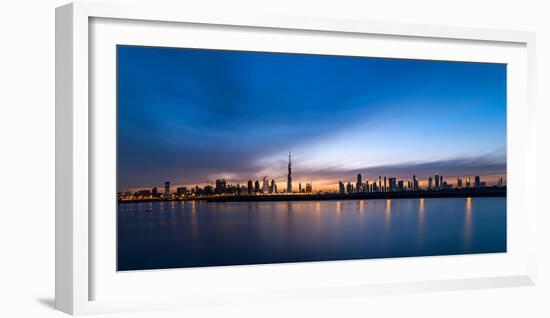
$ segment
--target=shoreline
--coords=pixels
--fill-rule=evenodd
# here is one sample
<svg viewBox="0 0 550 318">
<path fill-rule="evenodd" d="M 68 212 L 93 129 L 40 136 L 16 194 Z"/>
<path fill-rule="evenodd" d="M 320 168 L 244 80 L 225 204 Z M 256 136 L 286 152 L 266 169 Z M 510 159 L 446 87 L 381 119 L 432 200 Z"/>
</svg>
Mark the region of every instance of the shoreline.
<svg viewBox="0 0 550 318">
<path fill-rule="evenodd" d="M 136 200 L 118 201 L 119 204 L 131 203 L 154 202 L 194 201 L 205 201 L 209 203 L 220 202 L 256 202 L 279 201 L 316 201 L 339 200 L 400 199 L 425 198 L 449 198 L 472 197 L 506 197 L 506 188 L 504 188 L 461 189 L 437 191 L 429 191 L 425 190 L 413 191 L 391 192 L 369 192 L 345 194 L 303 194 L 259 195 L 230 195 L 172 199 L 168 200 L 156 199 L 144 199 Z"/>
</svg>

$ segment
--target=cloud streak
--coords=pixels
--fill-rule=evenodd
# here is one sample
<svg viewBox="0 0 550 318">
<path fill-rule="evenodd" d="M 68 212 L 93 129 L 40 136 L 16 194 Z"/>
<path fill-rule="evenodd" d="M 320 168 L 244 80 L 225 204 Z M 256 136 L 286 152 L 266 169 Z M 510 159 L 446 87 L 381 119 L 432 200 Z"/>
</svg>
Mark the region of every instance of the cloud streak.
<svg viewBox="0 0 550 318">
<path fill-rule="evenodd" d="M 176 184 L 203 184 L 219 176 L 236 179 L 260 178 L 266 174 L 281 180 L 286 178 L 286 155 L 289 147 L 296 149 L 295 176 L 319 180 L 344 178 L 360 172 L 367 175 L 392 175 L 399 177 L 415 173 L 420 176 L 438 172 L 444 175 L 501 173 L 505 168 L 505 157 L 487 159 L 478 154 L 506 146 L 506 66 L 499 64 L 469 63 L 250 52 L 118 46 L 118 97 L 117 178 L 119 191 L 131 188 L 157 186 L 168 180 Z"/>
<path fill-rule="evenodd" d="M 335 180 L 340 179 L 346 181 L 355 180 L 357 174 L 361 173 L 364 179 L 376 179 L 380 176 L 395 177 L 398 179 L 412 180 L 413 173 L 419 179 L 425 179 L 436 174 L 449 178 L 463 177 L 479 175 L 483 176 L 496 175 L 506 176 L 506 162 L 505 158 L 493 156 L 490 154 L 480 156 L 450 159 L 425 162 L 407 162 L 398 164 L 373 166 L 356 169 L 337 168 L 319 169 L 313 169 L 299 172 L 304 178 L 317 179 L 324 179 L 331 178 Z"/>
</svg>

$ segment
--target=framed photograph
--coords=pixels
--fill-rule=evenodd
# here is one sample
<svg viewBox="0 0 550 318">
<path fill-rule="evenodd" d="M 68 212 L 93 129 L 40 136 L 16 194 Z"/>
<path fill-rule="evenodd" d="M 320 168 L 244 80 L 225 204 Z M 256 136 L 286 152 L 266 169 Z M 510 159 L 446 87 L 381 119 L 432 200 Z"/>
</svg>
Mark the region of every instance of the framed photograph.
<svg viewBox="0 0 550 318">
<path fill-rule="evenodd" d="M 255 301 L 264 302 L 426 291 L 522 286 L 535 284 L 535 195 L 527 189 L 536 177 L 534 161 L 534 34 L 526 32 L 278 17 L 223 16 L 192 14 L 180 8 L 125 7 L 82 3 L 63 6 L 56 10 L 56 309 L 75 314 Z"/>
</svg>

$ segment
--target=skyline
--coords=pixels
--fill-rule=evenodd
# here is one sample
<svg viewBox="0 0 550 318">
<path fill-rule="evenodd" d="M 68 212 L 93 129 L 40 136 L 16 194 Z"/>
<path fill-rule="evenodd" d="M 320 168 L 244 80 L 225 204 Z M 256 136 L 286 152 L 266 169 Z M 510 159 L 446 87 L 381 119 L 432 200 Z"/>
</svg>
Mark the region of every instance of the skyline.
<svg viewBox="0 0 550 318">
<path fill-rule="evenodd" d="M 386 175 L 402 179 L 412 178 L 412 172 L 422 182 L 435 173 L 443 174 L 452 183 L 459 177 L 479 175 L 490 182 L 506 175 L 506 65 L 500 64 L 406 60 L 312 55 L 118 46 L 118 191 L 148 187 L 170 179 L 174 185 L 193 186 L 223 178 L 235 184 L 256 177 L 260 180 L 266 175 L 276 180 L 280 189 L 285 189 L 287 163 L 284 156 L 290 146 L 293 150 L 292 174 L 294 189 L 299 182 L 312 182 L 314 186 L 338 187 L 338 180 L 361 173 L 365 179 Z"/>
<path fill-rule="evenodd" d="M 362 187 L 366 187 L 365 192 L 375 191 L 378 192 L 381 190 L 368 190 L 369 183 L 376 187 L 378 183 L 386 192 L 387 181 L 393 179 L 396 183 L 401 182 L 404 186 L 404 190 L 410 190 L 413 186 L 417 190 L 446 189 L 470 188 L 470 185 L 476 182 L 481 182 L 484 187 L 498 186 L 499 187 L 506 186 L 507 181 L 505 175 L 498 175 L 482 176 L 473 174 L 448 178 L 441 174 L 437 173 L 430 175 L 425 179 L 421 179 L 415 174 L 399 178 L 392 175 L 379 175 L 369 176 L 359 173 L 350 178 L 339 178 L 336 183 L 324 184 L 321 187 L 317 186 L 313 186 L 313 182 L 300 180 L 294 184 L 291 169 L 291 154 L 289 150 L 288 159 L 288 173 L 284 181 L 266 176 L 258 178 L 240 179 L 239 181 L 223 178 L 218 178 L 214 181 L 209 181 L 204 184 L 171 184 L 170 181 L 164 181 L 164 191 L 168 193 L 173 193 L 181 188 L 187 191 L 195 189 L 217 188 L 219 183 L 236 189 L 250 187 L 256 187 L 262 189 L 258 192 L 267 193 L 300 193 L 308 187 L 310 193 L 333 193 L 342 192 L 342 185 L 350 185 L 355 186 L 360 182 Z M 121 193 L 149 191 L 157 191 L 163 193 L 157 189 L 163 188 L 159 185 L 129 189 Z M 285 188 L 278 188 L 281 183 L 286 184 Z M 440 187 L 437 179 L 442 178 Z M 265 190 L 270 187 L 272 190 Z M 384 183 L 382 187 L 382 179 Z"/>
</svg>

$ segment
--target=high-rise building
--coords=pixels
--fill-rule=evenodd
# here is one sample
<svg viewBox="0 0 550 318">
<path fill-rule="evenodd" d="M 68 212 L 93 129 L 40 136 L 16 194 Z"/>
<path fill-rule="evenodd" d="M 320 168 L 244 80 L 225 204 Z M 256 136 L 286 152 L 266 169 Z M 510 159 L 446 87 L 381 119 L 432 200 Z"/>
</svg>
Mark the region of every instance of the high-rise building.
<svg viewBox="0 0 550 318">
<path fill-rule="evenodd" d="M 312 190 L 312 183 L 306 183 L 305 190 L 306 193 L 310 193 L 314 192 Z"/>
<path fill-rule="evenodd" d="M 439 175 L 436 174 L 435 177 L 435 189 L 438 190 L 440 189 L 440 180 Z"/>
<path fill-rule="evenodd" d="M 346 192 L 349 194 L 353 192 L 353 190 L 352 186 L 350 182 L 348 182 L 346 188 Z"/>
<path fill-rule="evenodd" d="M 462 178 L 457 178 L 457 188 L 461 188 L 463 187 L 463 183 Z"/>
<path fill-rule="evenodd" d="M 290 193 L 292 192 L 292 184 L 291 167 L 291 153 L 289 149 L 289 155 L 288 168 L 287 185 L 287 192 Z"/>
<path fill-rule="evenodd" d="M 497 184 L 498 187 L 503 187 L 504 185 L 503 179 L 504 178 L 500 177 Z"/>
<path fill-rule="evenodd" d="M 428 190 L 432 190 L 433 186 L 433 180 L 431 176 L 428 178 Z"/>
<path fill-rule="evenodd" d="M 384 178 L 384 184 L 383 191 L 386 192 L 387 192 L 387 182 L 386 184 L 387 180 L 385 175 Z"/>
<path fill-rule="evenodd" d="M 368 179 L 365 183 L 365 187 L 364 187 L 366 192 L 370 192 L 370 187 Z"/>
<path fill-rule="evenodd" d="M 413 175 L 413 190 L 418 190 L 419 188 L 418 180 L 417 180 L 415 175 Z"/>
<path fill-rule="evenodd" d="M 480 176 L 475 176 L 475 187 L 481 187 L 481 183 Z"/>
<path fill-rule="evenodd" d="M 381 191 L 382 187 L 382 180 L 381 182 L 382 178 L 380 175 L 379 178 L 378 191 Z"/>
<path fill-rule="evenodd" d="M 469 175 L 466 180 L 466 188 L 470 188 L 471 186 L 471 178 Z"/>
<path fill-rule="evenodd" d="M 165 181 L 164 194 L 165 198 L 168 198 L 170 194 L 170 183 L 169 181 Z"/>
<path fill-rule="evenodd" d="M 403 180 L 399 180 L 397 185 L 398 191 L 404 191 L 404 182 Z"/>
<path fill-rule="evenodd" d="M 302 193 L 302 189 L 301 182 L 299 184 L 298 192 L 301 193 Z"/>
<path fill-rule="evenodd" d="M 264 193 L 268 193 L 269 191 L 269 183 L 268 176 L 264 176 L 263 180 L 262 191 Z"/>
<path fill-rule="evenodd" d="M 277 193 L 277 186 L 274 180 L 275 179 L 272 179 L 270 189 L 270 193 Z"/>
<path fill-rule="evenodd" d="M 343 182 L 341 181 L 339 181 L 339 192 L 340 194 L 344 194 L 345 192 L 345 187 Z"/>
<path fill-rule="evenodd" d="M 252 180 L 248 180 L 247 187 L 247 193 L 250 194 L 253 192 L 253 184 Z"/>
<path fill-rule="evenodd" d="M 362 178 L 361 174 L 357 174 L 356 188 L 357 192 L 362 192 Z"/>
<path fill-rule="evenodd" d="M 396 178 L 389 178 L 389 191 L 393 192 L 397 191 L 397 187 Z"/>
<path fill-rule="evenodd" d="M 214 191 L 217 195 L 218 194 L 226 193 L 227 185 L 227 183 L 225 179 L 217 179 L 215 183 L 215 187 Z"/>
<path fill-rule="evenodd" d="M 255 193 L 259 193 L 260 191 L 260 184 L 258 180 L 256 180 L 254 186 L 254 191 Z"/>
<path fill-rule="evenodd" d="M 444 185 L 443 177 L 444 176 L 440 175 L 440 184 L 442 188 L 445 188 Z"/>
</svg>

